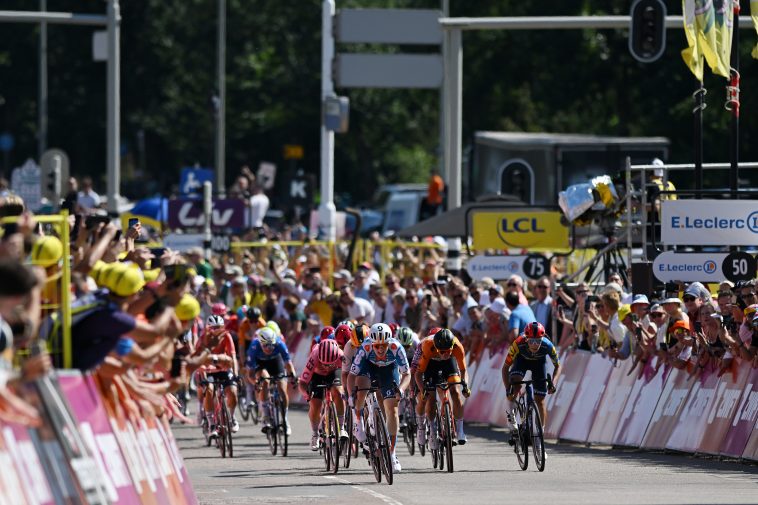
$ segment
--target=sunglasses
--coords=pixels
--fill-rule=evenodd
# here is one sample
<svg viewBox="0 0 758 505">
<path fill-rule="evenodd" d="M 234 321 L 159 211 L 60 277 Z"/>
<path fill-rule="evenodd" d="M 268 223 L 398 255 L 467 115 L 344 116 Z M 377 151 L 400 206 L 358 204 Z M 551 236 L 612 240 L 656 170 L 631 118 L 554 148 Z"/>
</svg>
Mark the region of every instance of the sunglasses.
<svg viewBox="0 0 758 505">
<path fill-rule="evenodd" d="M 657 318 L 662 317 L 665 315 L 662 313 L 651 313 L 651 317 L 653 318 Z"/>
<path fill-rule="evenodd" d="M 695 300 L 697 298 L 693 296 L 685 296 L 682 298 L 684 302 L 691 302 Z"/>
<path fill-rule="evenodd" d="M 386 343 L 375 343 L 371 345 L 375 350 L 379 351 L 384 352 L 388 349 L 388 344 Z"/>
<path fill-rule="evenodd" d="M 541 338 L 528 338 L 527 341 L 528 345 L 535 346 L 541 344 L 542 340 Z"/>
<path fill-rule="evenodd" d="M 510 287 L 516 287 L 519 285 L 515 283 L 507 283 L 507 286 Z"/>
<path fill-rule="evenodd" d="M 582 295 L 587 294 L 590 292 L 587 290 L 584 290 L 580 291 L 576 291 L 577 296 L 578 295 Z"/>
</svg>

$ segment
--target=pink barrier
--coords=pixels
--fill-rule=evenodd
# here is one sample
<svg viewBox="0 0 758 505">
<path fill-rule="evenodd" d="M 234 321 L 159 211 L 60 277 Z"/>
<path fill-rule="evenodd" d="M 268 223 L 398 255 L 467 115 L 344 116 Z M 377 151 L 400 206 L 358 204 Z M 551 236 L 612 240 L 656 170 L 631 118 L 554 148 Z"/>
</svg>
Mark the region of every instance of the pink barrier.
<svg viewBox="0 0 758 505">
<path fill-rule="evenodd" d="M 752 459 L 758 459 L 755 451 L 758 447 L 758 369 L 751 369 L 744 364 L 739 371 L 741 376 L 743 372 L 747 376 L 741 398 L 729 430 L 721 447 L 721 455 L 736 457 L 740 456 Z M 749 451 L 752 446 L 753 452 Z"/>
<path fill-rule="evenodd" d="M 677 369 L 672 369 L 667 378 L 663 390 L 640 446 L 646 449 L 664 449 L 668 440 L 676 425 L 686 403 L 693 382 L 689 380 L 689 374 L 685 371 Z"/>
<path fill-rule="evenodd" d="M 605 390 L 608 379 L 614 367 L 611 361 L 593 353 L 589 359 L 583 372 L 585 379 L 580 382 L 570 408 L 561 428 L 559 438 L 581 442 L 586 442 Z"/>
<path fill-rule="evenodd" d="M 580 384 L 585 377 L 585 370 L 591 356 L 589 352 L 573 351 L 565 354 L 561 360 L 562 366 L 562 371 L 558 381 L 556 393 L 548 396 L 546 404 L 548 413 L 545 434 L 546 438 L 558 438 L 564 421 L 568 415 L 575 396 Z"/>
<path fill-rule="evenodd" d="M 641 369 L 627 400 L 619 423 L 613 437 L 613 445 L 638 447 L 641 443 L 658 403 L 668 371 L 663 367 L 656 371 L 657 359 L 654 358 L 648 361 Z"/>
<path fill-rule="evenodd" d="M 630 374 L 632 363 L 629 359 L 613 368 L 607 382 L 607 385 L 593 422 L 587 439 L 589 443 L 609 445 L 613 443 L 614 433 L 621 420 L 625 405 L 636 380 L 636 375 Z"/>
<path fill-rule="evenodd" d="M 503 351 L 491 354 L 489 350 L 485 350 L 473 370 L 469 370 L 470 387 L 472 391 L 471 397 L 466 401 L 465 416 L 466 420 L 491 423 L 491 418 L 498 418 L 500 411 L 505 417 L 505 390 L 502 383 L 501 369 L 506 357 Z"/>
</svg>

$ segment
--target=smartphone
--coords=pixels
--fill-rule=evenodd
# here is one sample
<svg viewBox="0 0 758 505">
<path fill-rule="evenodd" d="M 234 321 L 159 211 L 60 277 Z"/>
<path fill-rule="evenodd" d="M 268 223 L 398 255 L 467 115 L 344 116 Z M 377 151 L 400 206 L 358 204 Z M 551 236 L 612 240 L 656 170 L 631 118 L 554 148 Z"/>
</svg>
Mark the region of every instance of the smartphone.
<svg viewBox="0 0 758 505">
<path fill-rule="evenodd" d="M 92 229 L 96 227 L 101 223 L 106 224 L 110 223 L 110 217 L 106 216 L 96 215 L 88 215 L 85 220 L 85 228 Z"/>
<path fill-rule="evenodd" d="M 444 285 L 448 283 L 449 281 L 449 276 L 447 275 L 439 275 L 437 278 L 436 283 L 440 285 Z"/>
<path fill-rule="evenodd" d="M 427 294 L 426 297 L 426 302 L 428 308 L 431 305 L 432 301 L 432 296 L 431 294 Z"/>
<path fill-rule="evenodd" d="M 635 323 L 637 323 L 639 320 L 638 316 L 635 314 L 631 314 L 632 320 Z"/>
<path fill-rule="evenodd" d="M 122 234 L 122 230 L 118 229 L 120 230 L 117 230 L 112 241 L 115 242 L 119 242 Z"/>
<path fill-rule="evenodd" d="M 184 359 L 180 356 L 175 356 L 172 358 L 172 362 L 170 371 L 170 375 L 172 378 L 179 377 L 181 373 L 181 367 Z"/>
<path fill-rule="evenodd" d="M 696 333 L 700 333 L 702 330 L 702 324 L 700 321 L 696 321 L 694 324 L 694 329 Z"/>
<path fill-rule="evenodd" d="M 130 218 L 128 221 L 128 227 L 130 228 L 140 223 L 140 220 L 137 218 Z"/>
<path fill-rule="evenodd" d="M 159 247 L 157 248 L 150 248 L 149 251 L 154 255 L 156 259 L 160 259 L 163 255 L 166 249 L 167 248 Z"/>
</svg>

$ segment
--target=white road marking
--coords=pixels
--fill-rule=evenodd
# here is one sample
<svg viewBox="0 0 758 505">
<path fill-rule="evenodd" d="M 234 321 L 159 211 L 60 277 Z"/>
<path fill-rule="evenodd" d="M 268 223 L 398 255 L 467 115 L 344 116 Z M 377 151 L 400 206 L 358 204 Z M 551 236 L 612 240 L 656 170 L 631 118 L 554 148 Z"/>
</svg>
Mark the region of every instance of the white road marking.
<svg viewBox="0 0 758 505">
<path fill-rule="evenodd" d="M 353 483 L 344 479 L 338 477 L 332 476 L 323 476 L 324 478 L 329 479 L 335 480 L 348 485 L 352 488 L 356 490 L 373 496 L 381 500 L 389 505 L 404 505 L 398 501 L 391 497 L 385 495 L 373 490 Z"/>
</svg>

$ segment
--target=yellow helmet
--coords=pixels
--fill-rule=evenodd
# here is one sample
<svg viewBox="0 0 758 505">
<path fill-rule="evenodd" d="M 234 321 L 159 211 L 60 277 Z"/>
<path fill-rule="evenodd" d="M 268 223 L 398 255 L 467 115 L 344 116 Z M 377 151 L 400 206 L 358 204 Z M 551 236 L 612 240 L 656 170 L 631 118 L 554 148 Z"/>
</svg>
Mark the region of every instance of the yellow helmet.
<svg viewBox="0 0 758 505">
<path fill-rule="evenodd" d="M 63 244 L 57 237 L 51 236 L 38 237 L 32 247 L 31 258 L 33 264 L 44 267 L 48 267 L 57 264 L 63 256 Z"/>
<path fill-rule="evenodd" d="M 100 285 L 101 281 L 100 278 L 104 270 L 108 264 L 101 260 L 97 260 L 90 271 L 88 275 L 94 280 L 96 284 Z"/>
<path fill-rule="evenodd" d="M 189 294 L 185 294 L 175 308 L 176 315 L 180 321 L 187 321 L 194 320 L 199 315 L 201 310 L 200 305 L 196 298 Z"/>
<path fill-rule="evenodd" d="M 137 265 L 132 263 L 118 263 L 108 271 L 106 285 L 112 294 L 122 297 L 127 297 L 135 294 L 141 290 L 145 284 L 144 275 Z"/>
<path fill-rule="evenodd" d="M 144 276 L 146 282 L 151 282 L 156 280 L 160 274 L 162 269 L 158 268 L 154 268 L 156 269 L 151 269 L 143 271 Z"/>
</svg>

